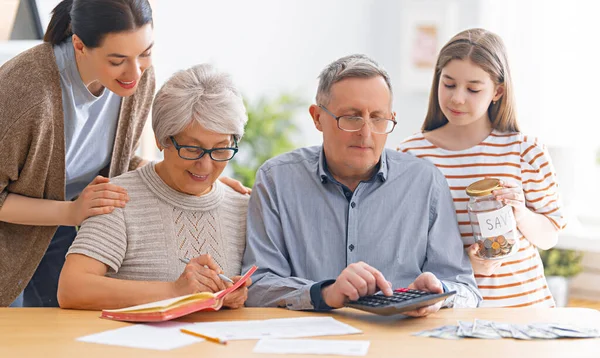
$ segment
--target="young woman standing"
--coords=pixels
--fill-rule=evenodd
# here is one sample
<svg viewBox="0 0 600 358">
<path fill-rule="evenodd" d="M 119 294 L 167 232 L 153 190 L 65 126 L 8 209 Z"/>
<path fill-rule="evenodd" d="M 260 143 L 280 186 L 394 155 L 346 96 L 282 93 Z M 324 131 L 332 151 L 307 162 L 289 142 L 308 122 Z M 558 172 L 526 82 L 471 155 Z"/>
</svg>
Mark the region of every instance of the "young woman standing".
<svg viewBox="0 0 600 358">
<path fill-rule="evenodd" d="M 0 68 L 0 258 L 0 306 L 8 306 L 22 292 L 18 306 L 58 306 L 56 295 L 58 278 L 65 259 L 65 255 L 76 234 L 75 227 L 88 217 L 111 212 L 116 207 L 123 207 L 128 199 L 127 192 L 106 179 L 139 167 L 143 161 L 135 153 L 151 104 L 155 87 L 151 56 L 153 41 L 152 10 L 147 0 L 63 0 L 54 10 L 43 43 L 15 57 Z"/>
</svg>

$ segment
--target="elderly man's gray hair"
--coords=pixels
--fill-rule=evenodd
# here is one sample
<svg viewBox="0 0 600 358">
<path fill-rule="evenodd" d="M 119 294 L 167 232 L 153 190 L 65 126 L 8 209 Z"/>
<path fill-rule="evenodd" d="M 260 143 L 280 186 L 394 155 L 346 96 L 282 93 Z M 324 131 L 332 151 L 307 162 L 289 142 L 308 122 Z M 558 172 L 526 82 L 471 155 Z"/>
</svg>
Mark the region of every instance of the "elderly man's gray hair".
<svg viewBox="0 0 600 358">
<path fill-rule="evenodd" d="M 219 71 L 210 64 L 201 64 L 175 73 L 161 88 L 156 95 L 153 104 L 152 117 L 152 124 L 155 135 L 162 146 L 167 148 L 171 143 L 168 137 L 180 134 L 193 120 L 206 129 L 217 133 L 232 134 L 239 140 L 244 135 L 244 127 L 248 119 L 241 95 L 228 74 Z"/>
<path fill-rule="evenodd" d="M 319 75 L 319 83 L 316 98 L 316 104 L 327 105 L 330 99 L 331 91 L 331 87 L 336 83 L 348 78 L 371 78 L 381 76 L 385 81 L 392 97 L 392 87 L 390 78 L 386 70 L 368 56 L 360 54 L 354 54 L 338 59 L 327 66 Z"/>
</svg>

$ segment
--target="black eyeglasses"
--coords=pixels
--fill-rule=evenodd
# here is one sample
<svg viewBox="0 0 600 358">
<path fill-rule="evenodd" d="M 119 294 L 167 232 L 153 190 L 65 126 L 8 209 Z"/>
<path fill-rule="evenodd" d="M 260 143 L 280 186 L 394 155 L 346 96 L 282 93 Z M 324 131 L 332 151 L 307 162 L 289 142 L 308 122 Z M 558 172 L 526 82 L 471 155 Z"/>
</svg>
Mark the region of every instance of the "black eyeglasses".
<svg viewBox="0 0 600 358">
<path fill-rule="evenodd" d="M 333 117 L 336 121 L 339 129 L 349 132 L 356 132 L 362 129 L 366 122 L 364 118 L 360 116 L 352 116 L 346 115 L 340 116 L 336 116 L 323 105 L 319 105 L 320 108 Z M 397 122 L 394 118 L 390 119 L 384 118 L 370 118 L 368 121 L 371 131 L 378 134 L 387 134 L 393 131 Z"/>
<path fill-rule="evenodd" d="M 186 160 L 196 160 L 202 158 L 206 154 L 208 154 L 212 160 L 220 162 L 227 161 L 231 160 L 235 155 L 238 151 L 238 144 L 235 136 L 233 136 L 234 142 L 235 147 L 228 147 L 207 149 L 197 146 L 179 145 L 172 135 L 170 138 L 174 146 L 177 149 L 179 157 Z"/>
</svg>

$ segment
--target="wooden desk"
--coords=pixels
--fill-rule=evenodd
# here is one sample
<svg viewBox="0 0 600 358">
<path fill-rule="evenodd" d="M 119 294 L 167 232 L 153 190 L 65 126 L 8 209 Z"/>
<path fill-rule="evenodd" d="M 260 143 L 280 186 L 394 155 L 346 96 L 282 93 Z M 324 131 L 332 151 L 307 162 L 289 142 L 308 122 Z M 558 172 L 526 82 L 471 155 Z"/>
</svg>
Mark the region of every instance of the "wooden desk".
<svg viewBox="0 0 600 358">
<path fill-rule="evenodd" d="M 505 357 L 513 358 L 522 357 L 600 357 L 600 339 L 533 341 L 464 339 L 456 341 L 410 336 L 413 332 L 450 324 L 456 324 L 456 320 L 471 320 L 475 318 L 513 323 L 544 322 L 574 323 L 600 329 L 600 311 L 580 308 L 536 309 L 529 308 L 509 309 L 483 309 L 446 309 L 427 318 L 409 319 L 400 316 L 381 317 L 349 309 L 345 309 L 326 314 L 362 330 L 365 334 L 336 337 L 321 337 L 317 339 L 371 340 L 368 357 L 478 357 L 482 358 Z M 82 358 L 105 357 L 217 357 L 221 358 L 261 356 L 252 352 L 256 341 L 231 341 L 226 347 L 208 342 L 202 342 L 170 351 L 157 351 L 101 345 L 74 341 L 78 337 L 129 325 L 125 323 L 99 319 L 99 312 L 36 308 L 0 308 L 0 357 L 75 357 Z M 187 321 L 248 320 L 258 319 L 311 316 L 317 314 L 308 312 L 296 312 L 280 309 L 245 308 L 238 310 L 227 310 L 194 314 L 179 320 Z M 271 355 L 278 358 L 282 355 Z"/>
</svg>

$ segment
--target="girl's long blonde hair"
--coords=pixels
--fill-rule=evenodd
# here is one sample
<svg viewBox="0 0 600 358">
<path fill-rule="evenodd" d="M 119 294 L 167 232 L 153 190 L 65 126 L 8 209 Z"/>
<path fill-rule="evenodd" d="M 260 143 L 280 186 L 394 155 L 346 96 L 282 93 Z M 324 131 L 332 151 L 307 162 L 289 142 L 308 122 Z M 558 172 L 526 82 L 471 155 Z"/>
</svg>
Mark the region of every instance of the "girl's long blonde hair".
<svg viewBox="0 0 600 358">
<path fill-rule="evenodd" d="M 430 131 L 445 125 L 448 121 L 441 110 L 438 97 L 439 82 L 442 70 L 452 59 L 469 60 L 487 72 L 496 86 L 504 86 L 504 93 L 496 103 L 489 103 L 488 114 L 493 128 L 502 132 L 519 131 L 516 118 L 513 86 L 508 63 L 505 46 L 501 38 L 497 35 L 483 29 L 476 28 L 463 31 L 453 37 L 441 50 L 437 60 L 429 101 L 428 111 L 422 127 L 422 131 Z"/>
</svg>

